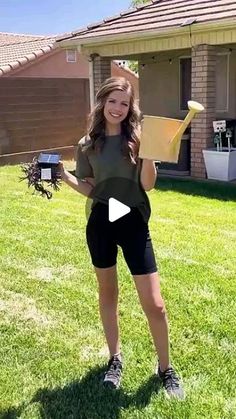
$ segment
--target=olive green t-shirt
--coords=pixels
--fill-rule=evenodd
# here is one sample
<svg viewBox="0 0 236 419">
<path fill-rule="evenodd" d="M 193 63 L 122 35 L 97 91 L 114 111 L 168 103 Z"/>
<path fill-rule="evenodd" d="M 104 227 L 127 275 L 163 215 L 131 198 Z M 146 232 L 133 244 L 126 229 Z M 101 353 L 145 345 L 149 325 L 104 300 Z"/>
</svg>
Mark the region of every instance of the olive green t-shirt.
<svg viewBox="0 0 236 419">
<path fill-rule="evenodd" d="M 112 197 L 130 207 L 137 207 L 140 211 L 145 221 L 148 222 L 151 212 L 148 196 L 142 187 L 140 180 L 140 172 L 137 164 L 132 164 L 129 159 L 125 159 L 121 151 L 121 145 L 122 137 L 119 135 L 106 136 L 104 147 L 100 152 L 91 151 L 87 154 L 82 151 L 88 140 L 84 136 L 78 143 L 76 167 L 76 177 L 82 179 L 89 177 L 94 178 L 95 186 L 91 196 L 93 200 L 92 208 L 96 202 L 108 203 L 109 198 Z"/>
</svg>

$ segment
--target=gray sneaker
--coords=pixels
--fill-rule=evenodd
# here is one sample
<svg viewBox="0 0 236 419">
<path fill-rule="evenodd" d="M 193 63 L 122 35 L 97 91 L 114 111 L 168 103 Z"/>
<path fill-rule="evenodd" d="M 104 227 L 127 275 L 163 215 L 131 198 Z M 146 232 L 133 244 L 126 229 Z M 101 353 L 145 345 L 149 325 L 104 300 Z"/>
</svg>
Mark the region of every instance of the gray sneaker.
<svg viewBox="0 0 236 419">
<path fill-rule="evenodd" d="M 104 378 L 103 383 L 106 387 L 109 387 L 114 389 L 118 389 L 120 385 L 122 370 L 122 360 L 120 355 L 115 355 L 109 360 L 107 368 Z"/>
<path fill-rule="evenodd" d="M 167 395 L 170 397 L 174 397 L 180 399 L 184 399 L 184 392 L 180 382 L 180 380 L 176 374 L 175 370 L 171 367 L 167 368 L 163 373 L 160 369 L 160 366 L 158 366 L 157 372 L 156 372 L 165 390 Z"/>
</svg>

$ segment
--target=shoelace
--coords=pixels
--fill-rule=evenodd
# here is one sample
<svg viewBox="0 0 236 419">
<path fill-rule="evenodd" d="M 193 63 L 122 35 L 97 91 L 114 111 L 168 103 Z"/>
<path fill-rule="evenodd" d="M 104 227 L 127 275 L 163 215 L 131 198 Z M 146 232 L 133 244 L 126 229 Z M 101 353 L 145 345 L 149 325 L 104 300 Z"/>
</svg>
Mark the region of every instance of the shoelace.
<svg viewBox="0 0 236 419">
<path fill-rule="evenodd" d="M 167 388 L 179 388 L 179 380 L 174 371 L 172 368 L 170 368 L 163 372 L 163 380 Z"/>
<path fill-rule="evenodd" d="M 112 359 L 109 364 L 108 369 L 106 373 L 107 378 L 108 377 L 112 377 L 114 374 L 119 375 L 121 374 L 122 365 L 120 361 Z"/>
</svg>

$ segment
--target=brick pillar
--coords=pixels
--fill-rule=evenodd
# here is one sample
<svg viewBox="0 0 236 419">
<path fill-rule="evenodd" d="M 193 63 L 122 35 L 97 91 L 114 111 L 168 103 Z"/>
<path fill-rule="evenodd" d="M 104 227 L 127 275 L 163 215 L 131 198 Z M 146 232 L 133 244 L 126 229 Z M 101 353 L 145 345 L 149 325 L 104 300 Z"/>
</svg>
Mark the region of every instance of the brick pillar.
<svg viewBox="0 0 236 419">
<path fill-rule="evenodd" d="M 214 46 L 206 45 L 199 45 L 192 48 L 192 100 L 195 100 L 201 103 L 205 108 L 205 110 L 196 116 L 191 123 L 191 174 L 193 177 L 204 178 L 206 177 L 206 172 L 203 158 L 202 149 L 214 146 L 213 145 L 213 127 L 212 123 L 216 116 L 216 50 Z"/>
<path fill-rule="evenodd" d="M 96 56 L 93 61 L 93 68 L 94 88 L 94 94 L 95 96 L 97 92 L 104 80 L 105 80 L 110 77 L 111 77 L 111 62 L 110 58 Z"/>
</svg>

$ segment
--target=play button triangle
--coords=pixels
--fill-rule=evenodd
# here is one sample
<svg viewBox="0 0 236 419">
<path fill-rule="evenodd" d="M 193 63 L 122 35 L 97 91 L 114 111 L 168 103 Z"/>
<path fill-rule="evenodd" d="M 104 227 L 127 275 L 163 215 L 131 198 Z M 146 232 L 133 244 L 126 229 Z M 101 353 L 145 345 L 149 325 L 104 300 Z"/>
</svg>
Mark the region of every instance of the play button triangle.
<svg viewBox="0 0 236 419">
<path fill-rule="evenodd" d="M 114 198 L 109 198 L 109 221 L 112 222 L 113 222 L 117 220 L 127 214 L 132 210 L 129 209 L 131 208 L 119 201 Z"/>
</svg>

